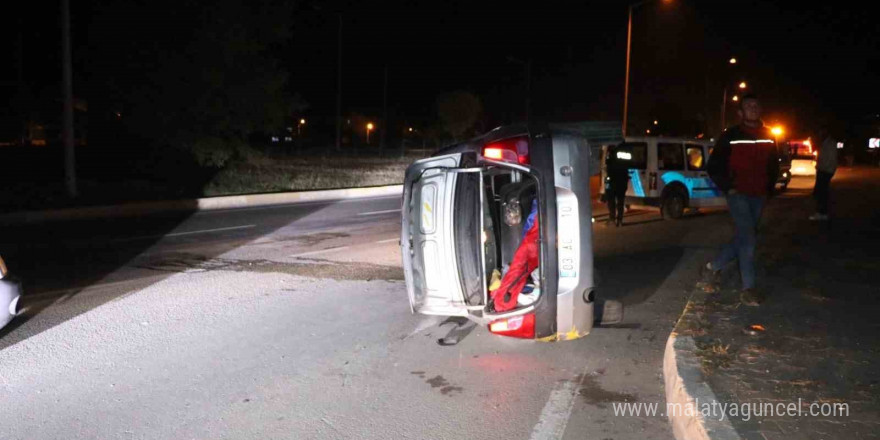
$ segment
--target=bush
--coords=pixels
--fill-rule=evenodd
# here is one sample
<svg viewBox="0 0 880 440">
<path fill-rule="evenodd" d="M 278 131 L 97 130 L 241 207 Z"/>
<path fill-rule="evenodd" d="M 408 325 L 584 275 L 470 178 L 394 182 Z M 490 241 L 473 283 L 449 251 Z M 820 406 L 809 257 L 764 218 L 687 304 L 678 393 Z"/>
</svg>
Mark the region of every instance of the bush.
<svg viewBox="0 0 880 440">
<path fill-rule="evenodd" d="M 201 138 L 193 142 L 190 151 L 199 166 L 209 168 L 223 168 L 232 158 L 235 152 L 233 146 L 228 142 L 222 139 L 215 137 Z"/>
</svg>

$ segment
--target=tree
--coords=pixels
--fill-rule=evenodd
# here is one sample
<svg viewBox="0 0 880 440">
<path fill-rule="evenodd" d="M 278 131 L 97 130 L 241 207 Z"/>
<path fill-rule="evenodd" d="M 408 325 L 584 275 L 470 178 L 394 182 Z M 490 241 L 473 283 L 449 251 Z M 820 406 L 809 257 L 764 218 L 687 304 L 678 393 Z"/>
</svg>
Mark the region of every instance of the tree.
<svg viewBox="0 0 880 440">
<path fill-rule="evenodd" d="M 464 91 L 456 91 L 439 96 L 437 100 L 437 112 L 442 128 L 456 141 L 469 134 L 482 115 L 482 105 L 480 99 L 472 93 Z"/>
<path fill-rule="evenodd" d="M 210 7 L 197 0 L 160 0 L 148 2 L 133 0 L 119 0 L 96 11 L 90 35 L 94 58 L 89 61 L 96 73 L 91 80 L 91 93 L 107 95 L 104 102 L 111 110 L 120 112 L 124 123 L 132 131 L 156 144 L 179 147 L 210 158 L 204 165 L 222 165 L 223 153 L 209 154 L 216 150 L 230 150 L 243 143 L 254 133 L 278 130 L 293 111 L 303 104 L 287 88 L 287 72 L 280 68 L 276 56 L 289 38 L 292 13 L 290 2 L 271 0 L 249 2 L 242 0 L 221 0 L 212 2 Z"/>
</svg>

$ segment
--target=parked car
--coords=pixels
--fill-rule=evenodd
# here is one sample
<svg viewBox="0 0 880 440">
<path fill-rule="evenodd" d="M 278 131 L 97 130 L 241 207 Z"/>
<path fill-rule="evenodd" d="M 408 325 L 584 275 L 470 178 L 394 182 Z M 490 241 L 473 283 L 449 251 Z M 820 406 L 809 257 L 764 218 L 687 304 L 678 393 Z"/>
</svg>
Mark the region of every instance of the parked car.
<svg viewBox="0 0 880 440">
<path fill-rule="evenodd" d="M 576 339 L 589 333 L 592 327 L 595 290 L 593 267 L 590 177 L 599 172 L 598 152 L 603 144 L 621 141 L 619 123 L 584 123 L 565 125 L 521 125 L 500 127 L 480 137 L 445 148 L 431 157 L 417 161 L 408 167 L 405 174 L 402 216 L 401 247 L 407 290 L 412 311 L 420 314 L 464 317 L 489 329 L 494 334 L 547 341 Z M 539 265 L 530 275 L 535 280 L 531 297 L 510 310 L 500 312 L 494 309 L 489 287 L 494 274 L 502 273 L 524 241 L 524 226 L 534 202 L 537 215 Z"/>
<path fill-rule="evenodd" d="M 642 137 L 628 137 L 621 145 L 623 151 L 628 151 L 632 164 L 629 169 L 630 179 L 626 195 L 626 204 L 659 207 L 664 218 L 679 219 L 687 208 L 713 207 L 726 207 L 726 201 L 723 194 L 709 177 L 706 168 L 713 144 L 707 141 L 684 138 Z"/>
<path fill-rule="evenodd" d="M 19 282 L 9 277 L 7 267 L 1 256 L 0 259 L 0 329 L 6 326 L 18 313 L 18 303 L 21 293 L 21 286 Z"/>
<path fill-rule="evenodd" d="M 790 173 L 795 176 L 814 176 L 816 173 L 816 161 L 818 152 L 814 150 L 810 139 L 804 140 L 790 140 L 786 144 L 790 153 L 791 160 Z"/>
</svg>

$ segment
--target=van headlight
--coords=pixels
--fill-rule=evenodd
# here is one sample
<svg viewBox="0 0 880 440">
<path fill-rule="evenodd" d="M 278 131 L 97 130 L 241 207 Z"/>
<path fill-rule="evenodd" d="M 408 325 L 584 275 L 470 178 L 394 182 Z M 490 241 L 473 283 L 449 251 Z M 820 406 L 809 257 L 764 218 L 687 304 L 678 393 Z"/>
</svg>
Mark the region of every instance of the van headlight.
<svg viewBox="0 0 880 440">
<path fill-rule="evenodd" d="M 0 256 L 0 279 L 6 278 L 5 277 L 7 273 L 7 268 L 3 259 Z"/>
</svg>

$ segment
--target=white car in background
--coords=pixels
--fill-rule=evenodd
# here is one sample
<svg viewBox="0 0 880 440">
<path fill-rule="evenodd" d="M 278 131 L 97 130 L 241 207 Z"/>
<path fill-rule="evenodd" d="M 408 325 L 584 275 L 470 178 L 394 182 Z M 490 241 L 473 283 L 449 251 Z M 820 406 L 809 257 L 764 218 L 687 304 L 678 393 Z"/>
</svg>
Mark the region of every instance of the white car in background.
<svg viewBox="0 0 880 440">
<path fill-rule="evenodd" d="M 0 329 L 7 325 L 18 313 L 18 304 L 21 294 L 21 288 L 20 283 L 8 277 L 8 270 L 1 256 L 0 259 Z"/>
<path fill-rule="evenodd" d="M 816 165 L 817 151 L 813 150 L 812 144 L 810 139 L 799 141 L 794 140 L 787 142 L 791 156 L 791 167 L 790 171 L 792 176 L 814 176 L 816 173 Z"/>
</svg>

